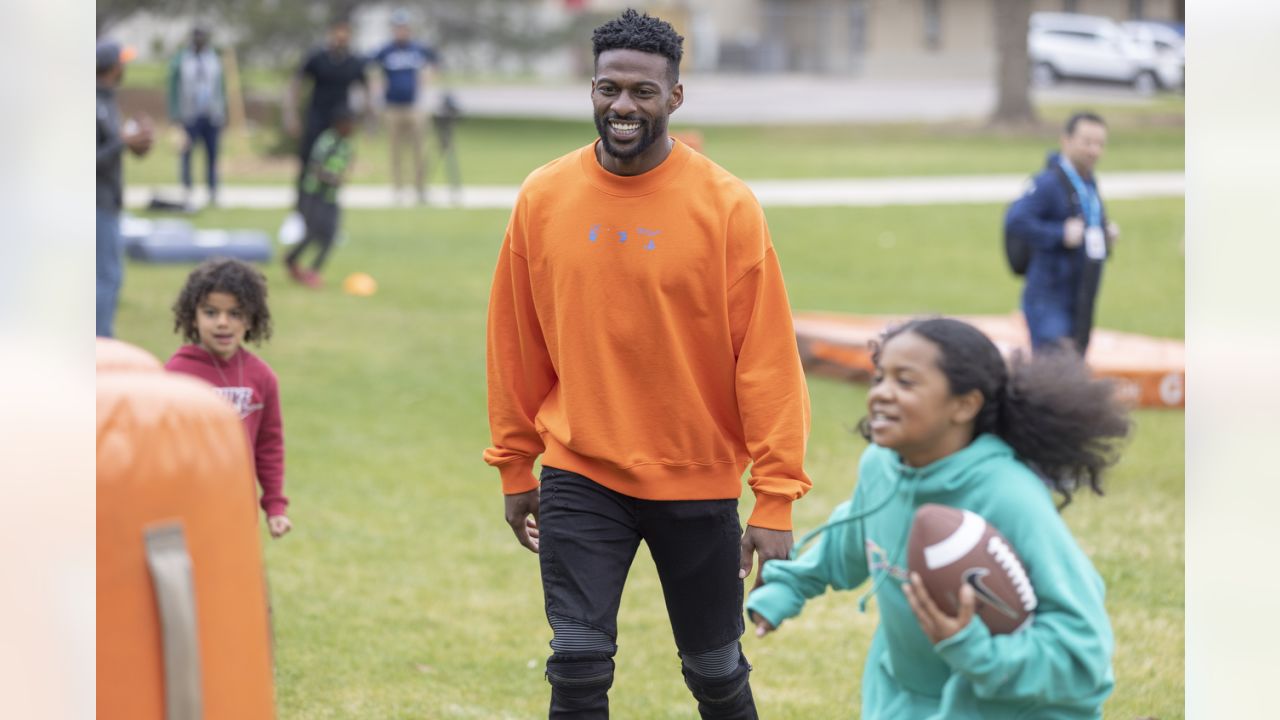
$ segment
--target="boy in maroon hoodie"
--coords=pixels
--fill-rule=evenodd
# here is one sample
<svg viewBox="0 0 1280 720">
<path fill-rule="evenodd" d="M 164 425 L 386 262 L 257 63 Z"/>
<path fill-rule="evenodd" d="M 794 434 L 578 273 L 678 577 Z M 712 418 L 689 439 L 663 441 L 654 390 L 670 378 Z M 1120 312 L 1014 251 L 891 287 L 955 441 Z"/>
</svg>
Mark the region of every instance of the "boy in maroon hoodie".
<svg viewBox="0 0 1280 720">
<path fill-rule="evenodd" d="M 292 525 L 285 513 L 289 501 L 283 493 L 284 475 L 284 446 L 277 377 L 269 366 L 242 346 L 247 341 L 257 343 L 270 337 L 271 328 L 265 277 L 255 268 L 239 260 L 212 257 L 191 272 L 174 306 L 174 329 L 189 343 L 180 347 L 165 365 L 167 370 L 192 375 L 208 382 L 237 409 L 245 427 L 254 458 L 257 477 L 262 490 L 261 506 L 266 513 L 269 530 L 274 539 L 291 531 Z"/>
</svg>

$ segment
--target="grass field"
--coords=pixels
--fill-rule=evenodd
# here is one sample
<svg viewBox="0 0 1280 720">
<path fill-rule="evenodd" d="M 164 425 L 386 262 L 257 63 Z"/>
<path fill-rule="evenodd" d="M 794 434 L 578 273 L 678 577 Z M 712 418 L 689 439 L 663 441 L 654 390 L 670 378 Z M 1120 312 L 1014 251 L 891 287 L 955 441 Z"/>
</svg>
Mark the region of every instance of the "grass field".
<svg viewBox="0 0 1280 720">
<path fill-rule="evenodd" d="M 681 123 L 678 112 L 672 119 L 673 132 L 695 130 L 702 135 L 704 151 L 724 167 L 746 179 L 766 179 L 1010 173 L 1030 173 L 1057 141 L 1058 128 L 1074 108 L 1056 106 L 1040 108 L 1045 127 L 1033 132 L 1005 132 L 989 130 L 976 123 L 943 126 L 920 124 L 824 125 L 808 126 L 691 127 Z M 561 154 L 590 142 L 595 136 L 584 91 L 582 121 L 467 118 L 455 130 L 461 177 L 466 184 L 519 184 L 530 170 Z M 1102 170 L 1181 170 L 1184 165 L 1184 131 L 1181 100 L 1169 98 L 1150 108 L 1101 108 L 1112 130 Z M 224 183 L 258 184 L 290 182 L 297 170 L 295 157 L 267 155 L 279 136 L 275 130 L 265 129 L 239 140 L 225 133 L 221 170 Z M 134 185 L 173 184 L 178 183 L 178 145 L 183 135 L 177 128 L 162 134 L 147 158 L 126 157 L 126 179 Z M 362 132 L 357 139 L 357 156 L 350 182 L 379 184 L 391 182 L 389 148 L 384 134 Z M 204 154 L 198 149 L 194 159 L 196 182 L 203 183 Z M 432 184 L 445 183 L 446 175 L 433 154 Z"/>
<path fill-rule="evenodd" d="M 325 718 L 544 718 L 548 688 L 541 674 L 550 635 L 543 616 L 536 558 L 517 544 L 503 521 L 497 474 L 479 456 L 488 443 L 484 380 L 484 321 L 489 283 L 507 212 L 405 209 L 347 213 L 348 243 L 332 256 L 329 289 L 317 293 L 287 282 L 278 262 L 267 266 L 277 336 L 259 350 L 282 379 L 293 534 L 274 543 L 263 533 L 275 616 L 278 709 L 282 720 Z M 772 209 L 767 212 L 795 309 L 879 312 L 1003 313 L 1015 309 L 1020 286 L 1003 268 L 998 249 L 999 205 L 929 207 Z M 1117 689 L 1107 707 L 1107 718 L 1183 718 L 1183 413 L 1145 410 L 1105 498 L 1081 497 L 1064 515 L 1108 583 L 1108 606 L 1117 635 Z M 745 640 L 762 717 L 800 719 L 857 717 L 858 677 L 876 618 L 858 614 L 854 592 L 821 597 L 775 636 Z M 1099 313 L 1102 326 L 1174 337 L 1183 336 L 1182 200 L 1109 202 L 1125 235 L 1104 281 Z M 680 673 L 653 565 L 642 548 L 622 605 L 617 679 L 612 695 L 617 718 L 696 718 Z M 813 429 L 807 462 L 815 488 L 794 510 L 797 532 L 814 528 L 851 490 L 862 441 L 850 433 L 866 398 L 862 387 L 812 377 Z M 176 346 L 168 310 L 188 268 L 129 265 L 118 324 L 119 335 L 166 359 Z M 198 218 L 203 226 L 275 228 L 283 212 L 207 211 Z M 369 271 L 381 285 L 371 298 L 347 297 L 331 287 L 350 271 Z"/>
</svg>

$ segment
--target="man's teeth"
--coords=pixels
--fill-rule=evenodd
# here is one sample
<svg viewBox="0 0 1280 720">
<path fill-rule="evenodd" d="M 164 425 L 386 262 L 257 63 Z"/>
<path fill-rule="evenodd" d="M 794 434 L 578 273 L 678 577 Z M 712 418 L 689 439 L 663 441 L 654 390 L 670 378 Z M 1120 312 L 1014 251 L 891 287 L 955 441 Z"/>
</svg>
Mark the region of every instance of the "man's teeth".
<svg viewBox="0 0 1280 720">
<path fill-rule="evenodd" d="M 632 132 L 639 129 L 641 123 L 635 122 L 627 122 L 611 121 L 610 125 L 616 130 L 620 132 Z"/>
</svg>

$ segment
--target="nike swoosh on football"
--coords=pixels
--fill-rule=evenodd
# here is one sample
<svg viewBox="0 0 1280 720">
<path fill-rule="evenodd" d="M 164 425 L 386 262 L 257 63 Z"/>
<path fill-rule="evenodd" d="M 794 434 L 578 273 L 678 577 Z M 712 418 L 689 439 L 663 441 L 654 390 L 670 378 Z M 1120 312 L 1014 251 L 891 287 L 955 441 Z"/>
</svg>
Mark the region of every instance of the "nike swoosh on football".
<svg viewBox="0 0 1280 720">
<path fill-rule="evenodd" d="M 972 587 L 982 600 L 1009 618 L 1016 620 L 1018 616 L 1017 612 L 1001 599 L 985 585 L 983 578 L 990 573 L 988 569 L 979 567 L 965 570 L 962 576 L 963 580 Z"/>
</svg>

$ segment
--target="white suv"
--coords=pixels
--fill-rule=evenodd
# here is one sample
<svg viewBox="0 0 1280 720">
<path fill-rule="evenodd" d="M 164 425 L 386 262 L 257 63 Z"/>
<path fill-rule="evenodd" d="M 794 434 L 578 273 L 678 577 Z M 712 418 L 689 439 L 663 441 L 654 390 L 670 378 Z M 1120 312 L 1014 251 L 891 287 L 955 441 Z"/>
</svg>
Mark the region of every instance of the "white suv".
<svg viewBox="0 0 1280 720">
<path fill-rule="evenodd" d="M 1074 78 L 1129 83 L 1141 94 L 1151 94 L 1161 87 L 1175 87 L 1181 83 L 1181 77 L 1174 77 L 1167 63 L 1161 63 L 1154 43 L 1149 34 L 1126 32 L 1116 22 L 1104 17 L 1065 13 L 1032 13 L 1028 36 L 1028 47 L 1032 68 L 1033 84 L 1046 87 L 1061 78 Z M 1179 67 L 1175 74 L 1182 75 Z"/>
</svg>

